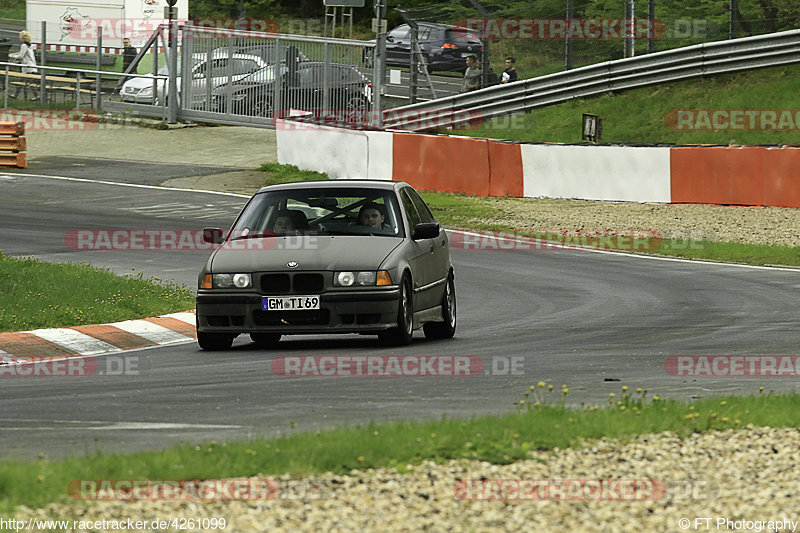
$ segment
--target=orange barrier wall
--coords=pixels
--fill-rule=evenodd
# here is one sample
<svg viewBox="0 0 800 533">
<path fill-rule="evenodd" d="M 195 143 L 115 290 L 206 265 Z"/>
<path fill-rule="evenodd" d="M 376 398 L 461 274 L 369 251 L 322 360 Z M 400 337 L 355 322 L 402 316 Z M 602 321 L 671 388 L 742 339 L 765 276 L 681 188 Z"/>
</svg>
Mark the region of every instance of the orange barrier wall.
<svg viewBox="0 0 800 533">
<path fill-rule="evenodd" d="M 523 177 L 521 156 L 519 146 L 515 144 L 493 142 L 483 139 L 415 134 L 395 133 L 393 140 L 393 179 L 405 181 L 422 190 L 435 190 L 445 192 L 458 192 L 486 196 L 523 196 Z"/>
<path fill-rule="evenodd" d="M 524 176 L 520 144 L 514 143 L 507 143 L 492 141 L 488 141 L 488 149 L 490 165 L 489 196 L 498 196 L 524 197 Z"/>
<path fill-rule="evenodd" d="M 795 207 L 800 207 L 800 148 L 749 147 L 678 147 L 670 149 L 671 185 L 671 203 L 698 203 Z"/>
</svg>

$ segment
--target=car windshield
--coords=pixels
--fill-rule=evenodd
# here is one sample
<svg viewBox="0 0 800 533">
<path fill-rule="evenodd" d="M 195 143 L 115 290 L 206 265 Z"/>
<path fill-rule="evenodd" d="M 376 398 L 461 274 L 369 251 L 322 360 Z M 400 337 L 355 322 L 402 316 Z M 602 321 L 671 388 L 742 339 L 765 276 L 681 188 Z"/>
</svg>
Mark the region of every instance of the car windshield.
<svg viewBox="0 0 800 533">
<path fill-rule="evenodd" d="M 376 236 L 403 237 L 403 229 L 394 191 L 359 188 L 310 188 L 259 193 L 249 202 L 232 228 L 230 239 L 252 238 L 288 234 Z"/>
</svg>

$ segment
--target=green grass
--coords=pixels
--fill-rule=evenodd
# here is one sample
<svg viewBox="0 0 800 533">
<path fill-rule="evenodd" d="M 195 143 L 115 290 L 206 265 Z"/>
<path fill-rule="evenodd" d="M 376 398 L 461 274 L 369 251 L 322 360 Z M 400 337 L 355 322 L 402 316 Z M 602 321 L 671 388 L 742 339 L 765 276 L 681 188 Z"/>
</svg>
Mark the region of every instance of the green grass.
<svg viewBox="0 0 800 533">
<path fill-rule="evenodd" d="M 582 113 L 598 114 L 603 120 L 602 142 L 705 144 L 769 144 L 798 143 L 799 123 L 794 130 L 746 131 L 718 131 L 676 130 L 668 126 L 665 119 L 673 110 L 796 110 L 796 81 L 800 75 L 800 65 L 758 69 L 741 73 L 720 75 L 606 94 L 592 98 L 579 99 L 535 110 L 528 114 L 521 114 L 491 120 L 476 129 L 455 131 L 461 135 L 538 142 L 580 142 Z"/>
<path fill-rule="evenodd" d="M 0 253 L 0 331 L 19 331 L 40 328 L 59 327 L 112 322 L 176 312 L 194 308 L 194 291 L 160 283 L 158 279 L 143 279 L 142 275 L 121 277 L 110 272 L 83 264 L 56 264 L 43 262 L 33 259 L 16 259 Z"/>
<path fill-rule="evenodd" d="M 295 165 L 289 165 L 273 163 L 264 163 L 257 169 L 268 174 L 266 179 L 264 185 L 269 185 L 281 183 L 286 183 L 302 181 L 327 180 L 328 176 L 324 173 L 311 171 L 301 170 Z"/>
<path fill-rule="evenodd" d="M 173 447 L 163 451 L 120 455 L 95 454 L 84 457 L 50 461 L 44 455 L 35 461 L 0 460 L 0 512 L 10 511 L 19 504 L 37 507 L 56 501 L 67 501 L 66 490 L 71 481 L 82 479 L 208 479 L 258 475 L 271 476 L 288 473 L 295 477 L 327 472 L 347 475 L 353 469 L 389 467 L 405 473 L 407 466 L 430 460 L 441 462 L 453 459 L 482 460 L 497 464 L 506 464 L 528 458 L 529 451 L 580 446 L 583 439 L 610 438 L 629 439 L 636 435 L 669 431 L 684 436 L 701 431 L 744 428 L 749 424 L 776 427 L 796 427 L 796 413 L 800 406 L 800 395 L 759 394 L 747 397 L 718 397 L 703 399 L 689 404 L 647 396 L 647 391 L 629 392 L 626 386 L 601 407 L 566 408 L 563 403 L 567 395 L 566 388 L 553 390 L 541 383 L 525 393 L 516 412 L 500 417 L 372 424 L 331 431 L 302 433 L 277 439 L 230 443 L 218 442 Z"/>
</svg>

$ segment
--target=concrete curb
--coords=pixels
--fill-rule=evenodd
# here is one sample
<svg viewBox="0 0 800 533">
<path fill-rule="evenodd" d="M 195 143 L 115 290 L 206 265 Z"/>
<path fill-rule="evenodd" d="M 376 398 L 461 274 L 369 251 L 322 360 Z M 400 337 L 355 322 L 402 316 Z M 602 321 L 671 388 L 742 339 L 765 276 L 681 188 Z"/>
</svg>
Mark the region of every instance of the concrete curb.
<svg viewBox="0 0 800 533">
<path fill-rule="evenodd" d="M 135 320 L 130 320 L 108 324 L 78 326 L 67 328 L 42 329 L 20 332 L 8 332 L 0 333 L 0 365 L 16 364 L 47 359 L 93 356 L 119 352 L 132 349 L 182 343 L 196 339 L 195 324 L 195 312 L 193 310 Z"/>
</svg>

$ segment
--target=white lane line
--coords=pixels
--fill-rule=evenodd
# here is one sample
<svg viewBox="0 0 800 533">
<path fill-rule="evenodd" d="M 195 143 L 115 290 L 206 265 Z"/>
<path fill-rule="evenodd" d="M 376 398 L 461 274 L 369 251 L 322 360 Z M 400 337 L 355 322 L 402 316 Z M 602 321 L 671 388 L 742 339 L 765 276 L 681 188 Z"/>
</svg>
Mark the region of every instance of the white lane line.
<svg viewBox="0 0 800 533">
<path fill-rule="evenodd" d="M 194 339 L 176 332 L 168 328 L 149 322 L 141 320 L 130 320 L 111 324 L 109 324 L 128 332 L 137 335 L 157 344 L 168 344 L 189 341 L 194 341 Z"/>
<path fill-rule="evenodd" d="M 245 195 L 233 193 L 229 193 L 201 190 L 158 186 L 138 184 L 123 183 L 108 181 L 79 178 L 33 174 L 25 174 L 13 175 L 18 178 L 30 177 L 68 181 L 72 181 L 90 183 L 95 183 L 107 185 L 112 185 L 124 187 L 142 188 L 149 189 L 169 191 L 178 191 L 194 193 L 228 196 L 242 198 L 249 198 L 253 195 Z M 239 169 L 233 169 L 230 171 L 235 171 Z M 227 172 L 224 169 L 221 173 Z"/>
<path fill-rule="evenodd" d="M 163 316 L 180 320 L 192 326 L 196 325 L 196 316 L 194 313 L 184 312 L 178 312 L 180 313 L 175 313 L 164 315 Z"/>
<path fill-rule="evenodd" d="M 140 422 L 123 422 L 83 421 L 67 421 L 70 425 L 66 427 L 62 425 L 30 426 L 18 427 L 19 422 L 49 422 L 55 424 L 65 421 L 59 421 L 27 420 L 23 419 L 19 420 L 7 419 L 7 421 L 14 423 L 16 427 L 3 427 L 3 431 L 57 430 L 63 432 L 66 428 L 73 427 L 83 430 L 106 431 L 131 430 L 168 430 L 191 429 L 239 429 L 245 426 L 235 425 L 200 424 L 178 423 Z M 87 426 L 85 424 L 96 424 Z"/>
<path fill-rule="evenodd" d="M 115 346 L 80 332 L 72 329 L 64 329 L 39 329 L 27 332 L 38 336 L 46 340 L 66 348 L 78 354 L 85 355 L 95 355 L 120 350 Z"/>
</svg>

